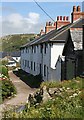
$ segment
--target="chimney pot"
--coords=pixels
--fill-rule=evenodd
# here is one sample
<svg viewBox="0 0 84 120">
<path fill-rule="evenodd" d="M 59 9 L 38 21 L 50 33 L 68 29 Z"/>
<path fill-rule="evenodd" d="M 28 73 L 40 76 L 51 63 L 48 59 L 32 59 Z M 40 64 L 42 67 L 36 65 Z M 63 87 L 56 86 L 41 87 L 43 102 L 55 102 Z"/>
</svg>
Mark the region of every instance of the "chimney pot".
<svg viewBox="0 0 84 120">
<path fill-rule="evenodd" d="M 60 16 L 60 20 L 62 21 L 62 16 Z"/>
<path fill-rule="evenodd" d="M 81 11 L 80 6 L 77 6 L 77 12 L 80 12 Z"/>
<path fill-rule="evenodd" d="M 51 26 L 51 22 L 49 22 L 49 26 Z"/>
<path fill-rule="evenodd" d="M 64 16 L 63 19 L 63 21 L 66 21 L 66 16 Z"/>
<path fill-rule="evenodd" d="M 73 12 L 76 12 L 76 6 L 73 6 Z"/>
<path fill-rule="evenodd" d="M 69 21 L 69 17 L 67 15 L 66 20 Z"/>
<path fill-rule="evenodd" d="M 59 20 L 59 16 L 57 16 L 57 22 Z"/>
</svg>

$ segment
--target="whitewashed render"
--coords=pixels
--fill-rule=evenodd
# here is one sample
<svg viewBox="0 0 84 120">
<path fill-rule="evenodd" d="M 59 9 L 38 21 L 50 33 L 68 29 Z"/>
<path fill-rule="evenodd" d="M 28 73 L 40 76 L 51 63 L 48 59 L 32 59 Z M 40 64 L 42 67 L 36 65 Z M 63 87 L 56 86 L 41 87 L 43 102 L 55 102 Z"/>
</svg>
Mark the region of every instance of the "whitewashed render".
<svg viewBox="0 0 84 120">
<path fill-rule="evenodd" d="M 44 42 L 43 46 L 42 50 L 41 48 L 42 46 L 40 45 L 34 45 L 33 47 L 31 46 L 25 48 L 21 50 L 21 68 L 25 71 L 34 75 L 42 74 L 43 78 L 43 80 L 60 80 L 61 78 L 61 63 L 59 63 L 58 59 L 60 54 L 61 55 L 62 55 L 63 47 L 64 47 L 64 43 L 52 43 L 54 44 L 49 43 L 45 44 Z"/>
</svg>

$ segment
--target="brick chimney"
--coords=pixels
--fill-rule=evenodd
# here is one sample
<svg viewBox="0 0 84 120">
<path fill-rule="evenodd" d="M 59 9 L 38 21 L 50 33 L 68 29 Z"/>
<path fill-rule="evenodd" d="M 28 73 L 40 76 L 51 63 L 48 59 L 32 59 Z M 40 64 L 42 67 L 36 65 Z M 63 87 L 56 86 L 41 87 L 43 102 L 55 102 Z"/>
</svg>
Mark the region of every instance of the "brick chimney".
<svg viewBox="0 0 84 120">
<path fill-rule="evenodd" d="M 56 28 L 56 23 L 54 23 L 54 24 L 50 22 L 46 22 L 45 33 L 47 33 L 51 31 L 51 30 L 55 30 Z"/>
<path fill-rule="evenodd" d="M 84 12 L 81 12 L 81 10 L 80 6 L 75 7 L 77 6 L 73 6 L 73 12 L 71 14 L 72 19 L 71 17 L 72 23 L 78 19 L 82 17 L 84 17 Z"/>
<path fill-rule="evenodd" d="M 57 16 L 56 29 L 57 29 L 70 23 L 69 18 L 68 16 L 62 16 L 64 17 L 60 16 Z"/>
<path fill-rule="evenodd" d="M 46 33 L 42 30 L 44 29 L 41 29 L 40 34 L 41 35 L 45 34 Z"/>
</svg>

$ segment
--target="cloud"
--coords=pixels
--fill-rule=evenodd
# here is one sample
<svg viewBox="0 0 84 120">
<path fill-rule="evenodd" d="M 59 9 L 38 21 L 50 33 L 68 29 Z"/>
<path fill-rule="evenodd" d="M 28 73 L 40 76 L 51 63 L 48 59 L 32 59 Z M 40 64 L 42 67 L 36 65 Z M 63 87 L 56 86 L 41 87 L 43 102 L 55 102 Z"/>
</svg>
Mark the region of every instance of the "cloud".
<svg viewBox="0 0 84 120">
<path fill-rule="evenodd" d="M 2 35 L 12 34 L 23 33 L 27 33 L 38 32 L 39 28 L 38 23 L 39 25 L 39 21 L 40 15 L 37 13 L 30 12 L 26 17 L 23 16 L 17 13 L 14 13 L 9 15 L 2 18 Z"/>
</svg>

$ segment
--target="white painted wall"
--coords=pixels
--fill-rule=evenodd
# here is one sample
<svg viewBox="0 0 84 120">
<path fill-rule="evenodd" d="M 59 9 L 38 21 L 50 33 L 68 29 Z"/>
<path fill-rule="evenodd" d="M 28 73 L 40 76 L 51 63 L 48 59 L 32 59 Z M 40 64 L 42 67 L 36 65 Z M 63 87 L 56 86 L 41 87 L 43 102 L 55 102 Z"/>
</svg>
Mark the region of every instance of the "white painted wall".
<svg viewBox="0 0 84 120">
<path fill-rule="evenodd" d="M 56 69 L 55 66 L 58 59 L 59 55 L 62 55 L 62 52 L 64 47 L 64 43 L 54 43 L 52 47 L 51 48 L 51 67 L 52 69 Z"/>
<path fill-rule="evenodd" d="M 61 76 L 61 64 L 58 60 L 57 62 L 59 55 L 62 55 L 62 53 L 64 45 L 63 43 L 54 43 L 52 46 L 48 43 L 47 42 L 46 53 L 44 52 L 45 44 L 44 42 L 43 46 L 43 50 L 41 54 L 40 49 L 40 45 L 37 46 L 36 44 L 36 53 L 32 52 L 34 53 L 32 53 L 31 47 L 27 47 L 29 48 L 29 52 L 26 52 L 26 49 L 24 49 L 24 53 L 22 49 L 21 51 L 21 68 L 25 71 L 34 75 L 38 75 L 40 72 L 40 63 L 42 66 L 42 72 L 43 80 L 46 80 L 44 81 L 49 80 L 57 79 L 59 80 Z M 23 58 L 25 62 L 25 60 L 29 61 L 29 68 L 27 65 L 26 68 L 24 64 L 23 66 Z M 33 63 L 33 68 L 34 68 L 34 61 L 35 63 L 35 72 L 34 69 L 32 69 L 31 71 L 31 69 L 31 60 Z M 44 76 L 44 65 L 46 65 L 46 76 Z M 57 65 L 56 67 L 54 66 Z"/>
</svg>

